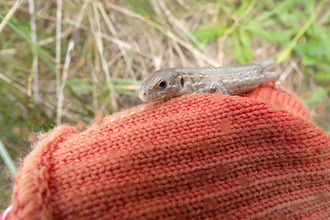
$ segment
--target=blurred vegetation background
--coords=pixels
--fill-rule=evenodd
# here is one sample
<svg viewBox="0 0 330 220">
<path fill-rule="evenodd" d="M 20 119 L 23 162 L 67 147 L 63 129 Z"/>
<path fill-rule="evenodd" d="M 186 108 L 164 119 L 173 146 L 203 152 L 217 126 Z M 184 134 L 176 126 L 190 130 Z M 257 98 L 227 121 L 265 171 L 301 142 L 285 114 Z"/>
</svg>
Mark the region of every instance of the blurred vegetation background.
<svg viewBox="0 0 330 220">
<path fill-rule="evenodd" d="M 28 151 L 39 132 L 46 132 L 58 124 L 65 123 L 76 126 L 81 129 L 92 123 L 95 116 L 99 111 L 106 115 L 141 104 L 136 92 L 141 81 L 145 76 L 160 68 L 178 66 L 193 67 L 235 65 L 271 58 L 276 59 L 280 64 L 278 69 L 287 85 L 294 89 L 309 106 L 316 123 L 326 131 L 330 131 L 330 104 L 329 100 L 330 68 L 330 2 L 326 0 L 264 0 L 218 0 L 208 1 L 186 0 L 92 0 L 0 0 L 0 141 L 0 147 L 2 152 L 0 182 L 0 210 L 8 206 L 15 172 L 9 165 L 12 160 L 17 167 Z M 3 153 L 4 147 L 10 155 Z"/>
</svg>

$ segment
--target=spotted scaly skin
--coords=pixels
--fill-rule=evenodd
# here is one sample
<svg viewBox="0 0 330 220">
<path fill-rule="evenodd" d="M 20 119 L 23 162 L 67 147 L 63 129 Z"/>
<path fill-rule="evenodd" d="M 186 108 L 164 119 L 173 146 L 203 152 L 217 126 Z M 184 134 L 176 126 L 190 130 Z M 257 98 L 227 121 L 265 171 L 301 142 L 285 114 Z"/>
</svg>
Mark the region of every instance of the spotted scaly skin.
<svg viewBox="0 0 330 220">
<path fill-rule="evenodd" d="M 278 81 L 280 74 L 272 71 L 267 71 L 275 68 L 278 64 L 273 60 L 265 60 L 261 62 L 243 65 L 223 67 L 195 68 L 188 68 L 178 67 L 159 70 L 145 78 L 140 88 L 139 95 L 140 99 L 145 102 L 151 102 L 167 100 L 181 95 L 195 93 L 221 93 L 227 95 L 232 95 L 241 94 L 253 90 L 261 84 L 267 82 L 275 82 L 276 88 L 280 89 L 284 92 L 289 93 L 282 85 L 280 81 Z"/>
</svg>

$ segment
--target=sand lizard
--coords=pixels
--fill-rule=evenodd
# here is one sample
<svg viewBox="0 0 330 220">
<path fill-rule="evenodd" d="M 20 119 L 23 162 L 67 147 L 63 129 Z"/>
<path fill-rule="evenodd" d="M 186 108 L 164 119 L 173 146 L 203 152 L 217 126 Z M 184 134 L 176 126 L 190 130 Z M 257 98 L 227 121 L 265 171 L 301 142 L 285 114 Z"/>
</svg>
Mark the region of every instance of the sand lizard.
<svg viewBox="0 0 330 220">
<path fill-rule="evenodd" d="M 268 71 L 274 69 L 278 64 L 273 60 L 265 60 L 260 62 L 250 64 L 234 66 L 220 67 L 187 68 L 178 67 L 159 70 L 145 78 L 140 88 L 139 95 L 140 99 L 145 102 L 150 102 L 166 100 L 172 98 L 186 94 L 195 93 L 221 93 L 227 95 L 235 95 L 244 93 L 252 90 L 259 86 L 261 83 L 270 82 L 274 82 L 276 87 L 289 94 L 289 92 L 284 88 L 279 80 L 280 75 L 278 72 Z"/>
</svg>

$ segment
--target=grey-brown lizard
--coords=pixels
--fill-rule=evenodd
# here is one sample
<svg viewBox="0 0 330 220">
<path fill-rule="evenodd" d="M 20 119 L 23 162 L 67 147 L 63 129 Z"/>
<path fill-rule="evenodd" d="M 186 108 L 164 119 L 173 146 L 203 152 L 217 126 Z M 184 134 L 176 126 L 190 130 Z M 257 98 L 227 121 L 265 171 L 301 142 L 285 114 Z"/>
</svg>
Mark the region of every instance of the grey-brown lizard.
<svg viewBox="0 0 330 220">
<path fill-rule="evenodd" d="M 159 70 L 145 78 L 140 88 L 139 96 L 142 101 L 147 102 L 161 101 L 186 94 L 195 93 L 221 93 L 227 95 L 232 95 L 241 94 L 252 90 L 259 86 L 261 83 L 270 82 L 274 82 L 276 87 L 280 89 L 284 92 L 289 93 L 282 85 L 280 81 L 278 81 L 280 74 L 276 72 L 268 71 L 274 69 L 278 64 L 273 60 L 266 60 L 256 63 L 235 66 L 202 68 L 186 68 L 178 67 Z"/>
</svg>

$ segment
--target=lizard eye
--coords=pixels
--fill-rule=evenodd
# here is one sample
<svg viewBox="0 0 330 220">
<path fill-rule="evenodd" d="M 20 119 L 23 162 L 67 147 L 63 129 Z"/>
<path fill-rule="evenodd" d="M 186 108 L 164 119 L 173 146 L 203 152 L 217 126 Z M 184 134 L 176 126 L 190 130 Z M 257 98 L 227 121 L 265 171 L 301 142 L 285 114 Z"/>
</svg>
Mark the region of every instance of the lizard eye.
<svg viewBox="0 0 330 220">
<path fill-rule="evenodd" d="M 165 89 L 167 85 L 166 81 L 160 81 L 158 85 L 159 88 L 161 88 Z"/>
</svg>

